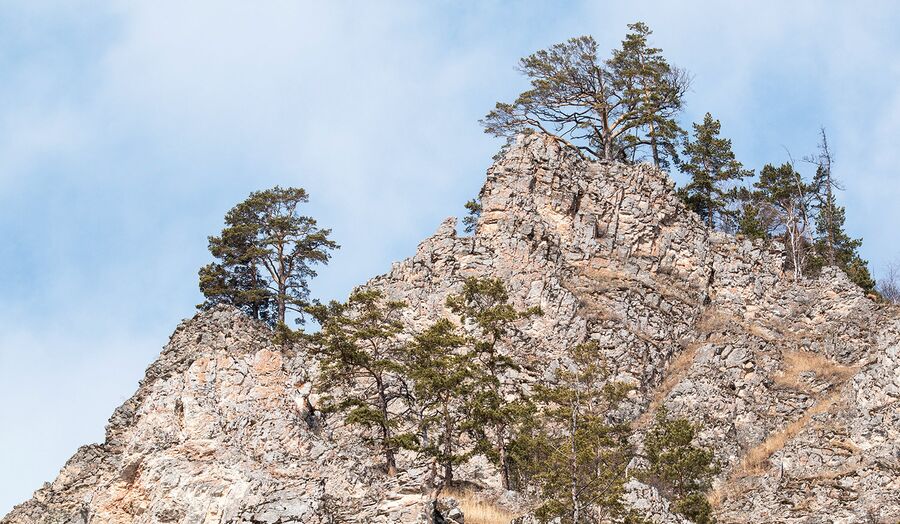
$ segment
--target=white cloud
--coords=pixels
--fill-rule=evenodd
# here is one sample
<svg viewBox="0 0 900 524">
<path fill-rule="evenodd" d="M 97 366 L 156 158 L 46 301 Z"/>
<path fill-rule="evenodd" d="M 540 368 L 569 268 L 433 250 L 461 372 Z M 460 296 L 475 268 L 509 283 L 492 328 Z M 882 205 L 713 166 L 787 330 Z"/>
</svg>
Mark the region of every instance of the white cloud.
<svg viewBox="0 0 900 524">
<path fill-rule="evenodd" d="M 851 233 L 867 238 L 866 251 L 878 268 L 896 249 L 890 224 L 899 223 L 896 138 L 900 132 L 900 65 L 896 61 L 896 10 L 885 2 L 864 10 L 855 5 L 812 2 L 673 2 L 552 4 L 368 2 L 115 1 L 114 2 L 109 5 L 29 2 L 0 8 L 0 96 L 0 260 L 0 287 L 0 399 L 0 421 L 13 429 L 0 439 L 0 471 L 29 471 L 27 478 L 0 474 L 0 511 L 27 497 L 39 478 L 49 480 L 76 446 L 102 437 L 103 420 L 126 397 L 179 318 L 190 314 L 199 297 L 195 289 L 196 269 L 206 261 L 205 237 L 220 228 L 223 212 L 251 191 L 277 184 L 304 186 L 312 195 L 310 210 L 344 247 L 312 287 L 321 297 L 340 297 L 352 286 L 389 268 L 390 261 L 410 255 L 419 241 L 477 192 L 498 141 L 485 138 L 476 122 L 498 99 L 511 99 L 525 84 L 513 68 L 518 57 L 577 34 L 594 34 L 606 48 L 618 44 L 627 22 L 645 20 L 670 58 L 697 75 L 687 110 L 692 120 L 711 110 L 749 167 L 783 159 L 782 144 L 799 156 L 814 148 L 818 124 L 827 125 L 846 185 Z"/>
</svg>

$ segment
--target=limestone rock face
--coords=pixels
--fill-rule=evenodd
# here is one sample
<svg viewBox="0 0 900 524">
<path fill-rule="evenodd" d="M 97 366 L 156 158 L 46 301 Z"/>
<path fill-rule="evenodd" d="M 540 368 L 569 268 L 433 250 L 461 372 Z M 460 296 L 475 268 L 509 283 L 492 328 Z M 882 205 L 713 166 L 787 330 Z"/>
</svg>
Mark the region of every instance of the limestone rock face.
<svg viewBox="0 0 900 524">
<path fill-rule="evenodd" d="M 671 179 L 651 166 L 582 162 L 547 137 L 520 137 L 497 157 L 481 193 L 483 211 L 473 236 L 457 236 L 455 219 L 449 219 L 411 256 L 367 284 L 409 304 L 404 319 L 413 332 L 450 313 L 444 303 L 469 275 L 502 278 L 518 308 L 539 306 L 543 312 L 503 349 L 522 365 L 516 379 L 533 383 L 549 379 L 573 346 L 591 339 L 616 378 L 636 386 L 619 416 L 632 420 L 637 447 L 659 407 L 702 424 L 701 443 L 714 449 L 723 469 L 710 496 L 720 522 L 897 522 L 900 518 L 900 316 L 895 309 L 872 302 L 838 270 L 827 267 L 819 276 L 795 282 L 785 271 L 782 249 L 707 230 L 677 199 Z M 245 523 L 417 522 L 426 507 L 429 469 L 406 454 L 399 458 L 400 475 L 384 477 L 378 455 L 353 432 L 315 414 L 317 364 L 304 347 L 277 346 L 267 328 L 226 307 L 202 313 L 180 325 L 133 397 L 112 414 L 104 444 L 82 447 L 54 480 L 0 521 L 4 523 Z M 499 490 L 498 474 L 487 462 L 472 460 L 457 475 L 512 509 L 527 513 L 528 500 Z M 685 522 L 652 487 L 631 480 L 624 501 L 652 522 Z"/>
<path fill-rule="evenodd" d="M 401 504 L 407 473 L 387 482 L 380 474 L 372 455 L 339 429 L 323 429 L 310 404 L 312 379 L 317 367 L 305 353 L 274 345 L 270 330 L 234 309 L 224 307 L 202 313 L 180 325 L 156 362 L 149 369 L 136 394 L 115 411 L 108 425 L 105 444 L 82 447 L 64 468 L 56 480 L 37 491 L 33 499 L 15 508 L 2 523 L 154 523 L 171 522 L 328 523 L 348 512 L 372 522 L 410 522 L 419 510 L 413 503 Z M 351 504 L 336 506 L 333 494 L 353 499 Z"/>
</svg>

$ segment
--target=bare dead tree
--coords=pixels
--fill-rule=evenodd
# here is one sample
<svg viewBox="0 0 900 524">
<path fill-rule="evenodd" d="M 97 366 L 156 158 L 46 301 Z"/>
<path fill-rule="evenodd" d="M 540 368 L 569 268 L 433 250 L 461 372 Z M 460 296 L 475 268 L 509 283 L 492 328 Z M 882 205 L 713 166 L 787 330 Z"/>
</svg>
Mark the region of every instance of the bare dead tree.
<svg viewBox="0 0 900 524">
<path fill-rule="evenodd" d="M 894 304 L 900 304 L 900 261 L 895 261 L 887 265 L 884 273 L 879 280 L 876 288 L 879 294 L 886 300 Z"/>
</svg>

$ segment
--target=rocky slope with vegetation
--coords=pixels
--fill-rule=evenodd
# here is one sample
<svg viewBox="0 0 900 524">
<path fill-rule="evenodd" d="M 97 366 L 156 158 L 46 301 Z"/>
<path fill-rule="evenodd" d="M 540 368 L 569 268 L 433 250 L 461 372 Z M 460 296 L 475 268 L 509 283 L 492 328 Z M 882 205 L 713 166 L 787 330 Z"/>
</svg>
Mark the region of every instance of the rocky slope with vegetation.
<svg viewBox="0 0 900 524">
<path fill-rule="evenodd" d="M 448 219 L 414 254 L 363 286 L 406 304 L 399 314 L 405 333 L 421 333 L 442 318 L 460 322 L 446 300 L 461 291 L 467 277 L 500 278 L 516 310 L 541 310 L 498 344 L 499 351 L 517 365 L 504 371 L 504 379 L 532 389 L 554 382 L 558 370 L 572 367 L 572 348 L 589 347 L 612 381 L 630 386 L 609 416 L 628 425 L 634 453 L 625 471 L 620 500 L 633 522 L 690 522 L 676 511 L 668 487 L 639 472 L 646 468 L 648 437 L 661 410 L 696 424 L 695 445 L 713 452 L 717 469 L 706 498 L 719 522 L 897 522 L 900 518 L 900 319 L 896 308 L 876 302 L 834 267 L 798 280 L 786 269 L 782 246 L 711 231 L 681 202 L 669 177 L 654 166 L 583 160 L 551 138 L 535 134 L 518 138 L 496 157 L 480 196 L 482 210 L 471 236 L 457 234 L 456 219 Z M 422 522 L 436 491 L 428 457 L 398 448 L 396 476 L 385 475 L 383 456 L 360 429 L 334 414 L 321 414 L 320 355 L 311 341 L 287 342 L 265 325 L 228 306 L 216 306 L 181 324 L 132 397 L 111 416 L 104 444 L 83 446 L 51 482 L 1 520 L 2 524 L 47 523 L 242 523 Z M 438 494 L 437 508 L 445 522 L 503 522 L 513 518 L 532 523 L 540 493 L 502 490 L 498 468 L 479 455 L 457 466 L 453 496 Z"/>
</svg>

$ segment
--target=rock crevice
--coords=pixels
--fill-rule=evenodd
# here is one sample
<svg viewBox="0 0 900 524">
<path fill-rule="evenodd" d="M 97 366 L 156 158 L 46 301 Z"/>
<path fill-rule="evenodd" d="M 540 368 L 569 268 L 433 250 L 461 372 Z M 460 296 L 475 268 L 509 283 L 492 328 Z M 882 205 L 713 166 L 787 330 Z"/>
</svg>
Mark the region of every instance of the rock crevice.
<svg viewBox="0 0 900 524">
<path fill-rule="evenodd" d="M 450 313 L 444 302 L 470 275 L 502 278 L 517 308 L 539 306 L 543 312 L 505 349 L 524 365 L 517 381 L 546 381 L 545 372 L 566 361 L 570 348 L 591 339 L 616 378 L 635 385 L 622 414 L 633 421 L 637 443 L 656 409 L 662 407 L 701 424 L 700 442 L 714 449 L 722 468 L 711 497 L 721 522 L 897 522 L 900 518 L 900 317 L 894 309 L 873 303 L 837 269 L 827 267 L 818 277 L 796 282 L 784 272 L 784 252 L 778 247 L 710 231 L 682 205 L 668 176 L 648 165 L 584 162 L 544 136 L 520 137 L 499 155 L 480 194 L 483 208 L 474 236 L 458 236 L 455 219 L 449 219 L 409 257 L 366 284 L 408 304 L 403 321 L 415 332 Z M 231 309 L 217 307 L 181 324 L 132 397 L 112 414 L 103 444 L 82 447 L 51 482 L 1 520 L 2 524 L 45 523 L 243 523 L 416 522 L 425 507 L 427 468 L 408 455 L 400 456 L 400 475 L 386 479 L 377 454 L 349 429 L 311 419 L 317 364 L 302 346 L 289 351 L 273 342 L 272 331 Z M 631 481 L 625 501 L 654 522 L 684 522 L 651 487 Z M 489 465 L 475 460 L 460 470 L 459 478 L 500 497 L 498 473 Z M 526 511 L 528 504 L 505 497 L 509 509 Z"/>
</svg>

